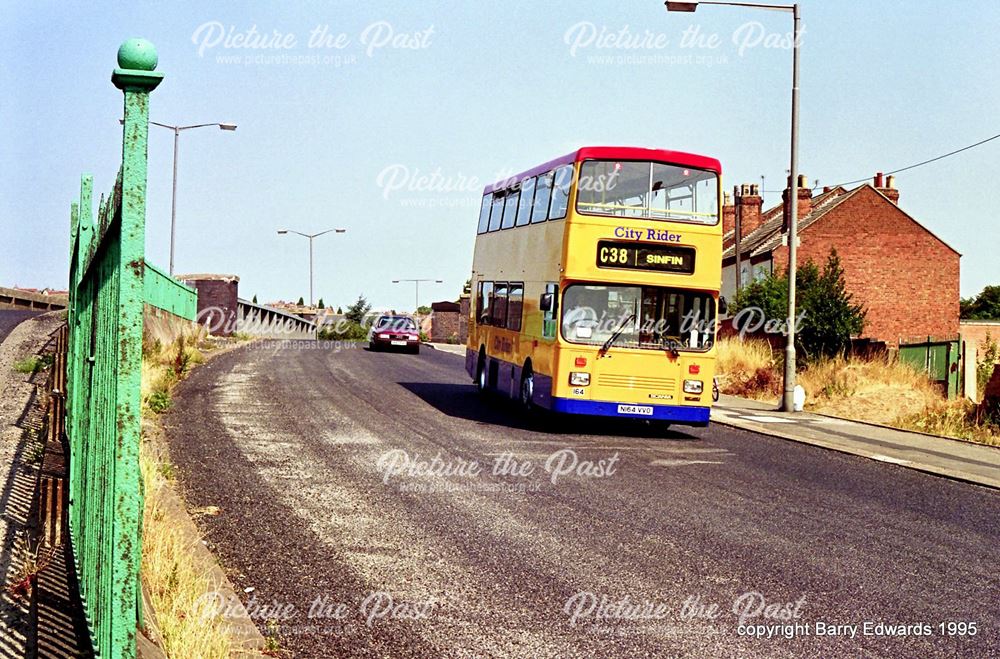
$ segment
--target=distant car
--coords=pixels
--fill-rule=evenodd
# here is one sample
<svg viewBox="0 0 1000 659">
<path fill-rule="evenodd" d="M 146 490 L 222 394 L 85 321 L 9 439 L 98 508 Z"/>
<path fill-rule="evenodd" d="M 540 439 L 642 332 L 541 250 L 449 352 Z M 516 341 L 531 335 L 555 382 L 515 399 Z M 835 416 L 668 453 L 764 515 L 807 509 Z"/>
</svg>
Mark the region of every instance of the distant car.
<svg viewBox="0 0 1000 659">
<path fill-rule="evenodd" d="M 408 316 L 392 315 L 382 315 L 374 322 L 368 334 L 369 346 L 372 351 L 378 351 L 384 349 L 396 349 L 407 350 L 413 353 L 419 353 L 420 343 L 420 336 L 418 326 L 414 319 Z"/>
</svg>

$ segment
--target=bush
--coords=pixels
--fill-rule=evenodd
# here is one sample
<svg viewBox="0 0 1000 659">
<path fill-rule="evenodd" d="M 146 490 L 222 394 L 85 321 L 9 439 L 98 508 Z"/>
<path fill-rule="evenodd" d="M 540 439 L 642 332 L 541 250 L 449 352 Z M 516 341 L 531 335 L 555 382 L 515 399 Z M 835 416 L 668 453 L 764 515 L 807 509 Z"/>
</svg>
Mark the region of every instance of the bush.
<svg viewBox="0 0 1000 659">
<path fill-rule="evenodd" d="M 861 305 L 853 303 L 853 296 L 847 292 L 843 268 L 836 250 L 832 250 L 822 271 L 811 259 L 798 268 L 796 277 L 797 299 L 797 312 L 804 315 L 802 321 L 796 328 L 796 346 L 808 360 L 843 355 L 850 346 L 851 337 L 860 335 L 864 328 L 866 312 Z M 783 321 L 787 316 L 787 302 L 788 274 L 772 275 L 752 283 L 740 291 L 734 301 L 734 312 L 749 308 L 758 307 L 767 319 Z"/>
<path fill-rule="evenodd" d="M 39 371 L 42 367 L 42 362 L 37 356 L 32 356 L 16 361 L 13 366 L 16 372 L 31 375 Z"/>
<path fill-rule="evenodd" d="M 361 324 L 349 321 L 343 321 L 324 328 L 319 331 L 318 336 L 320 340 L 362 341 L 367 339 L 368 329 Z"/>
<path fill-rule="evenodd" d="M 169 391 L 158 390 L 153 392 L 148 399 L 148 403 L 149 409 L 155 413 L 160 414 L 169 410 L 172 405 L 172 400 Z"/>
<path fill-rule="evenodd" d="M 977 390 L 981 396 L 985 389 L 994 371 L 995 365 L 1000 359 L 1000 347 L 993 339 L 988 331 L 983 345 L 984 349 L 982 358 L 977 363 Z"/>
</svg>

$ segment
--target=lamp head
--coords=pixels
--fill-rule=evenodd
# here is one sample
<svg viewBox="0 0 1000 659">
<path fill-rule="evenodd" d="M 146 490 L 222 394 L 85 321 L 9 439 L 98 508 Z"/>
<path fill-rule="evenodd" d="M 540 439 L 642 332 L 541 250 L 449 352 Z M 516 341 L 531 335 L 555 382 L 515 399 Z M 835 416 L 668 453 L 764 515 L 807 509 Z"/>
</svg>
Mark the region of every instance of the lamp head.
<svg viewBox="0 0 1000 659">
<path fill-rule="evenodd" d="M 664 3 L 668 12 L 679 12 L 692 13 L 696 11 L 699 2 L 684 2 L 668 0 Z"/>
<path fill-rule="evenodd" d="M 219 123 L 219 129 L 227 131 L 235 131 L 238 126 L 234 123 Z"/>
</svg>

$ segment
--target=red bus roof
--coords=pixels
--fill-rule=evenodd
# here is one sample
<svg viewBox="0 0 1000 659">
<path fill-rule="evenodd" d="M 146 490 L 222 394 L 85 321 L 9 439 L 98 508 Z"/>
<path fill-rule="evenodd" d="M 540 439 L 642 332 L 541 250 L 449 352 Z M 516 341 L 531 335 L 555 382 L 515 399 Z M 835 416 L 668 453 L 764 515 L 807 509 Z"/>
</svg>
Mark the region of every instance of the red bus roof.
<svg viewBox="0 0 1000 659">
<path fill-rule="evenodd" d="M 637 147 L 593 146 L 587 146 L 518 174 L 486 186 L 483 195 L 488 194 L 494 190 L 509 187 L 512 182 L 522 180 L 551 170 L 561 165 L 593 159 L 602 160 L 645 161 L 662 162 L 711 171 L 721 176 L 721 164 L 717 159 L 685 152 Z"/>
</svg>

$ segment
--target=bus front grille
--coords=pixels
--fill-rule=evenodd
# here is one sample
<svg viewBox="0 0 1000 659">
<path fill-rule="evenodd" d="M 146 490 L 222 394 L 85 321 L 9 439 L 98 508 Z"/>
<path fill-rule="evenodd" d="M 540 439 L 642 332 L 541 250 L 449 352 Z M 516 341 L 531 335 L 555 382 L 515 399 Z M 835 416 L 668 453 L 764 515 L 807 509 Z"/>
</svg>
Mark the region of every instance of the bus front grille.
<svg viewBox="0 0 1000 659">
<path fill-rule="evenodd" d="M 597 384 L 601 386 L 620 388 L 632 389 L 655 390 L 659 391 L 674 390 L 676 387 L 676 380 L 672 378 L 665 378 L 645 376 L 601 374 L 597 379 Z"/>
</svg>

